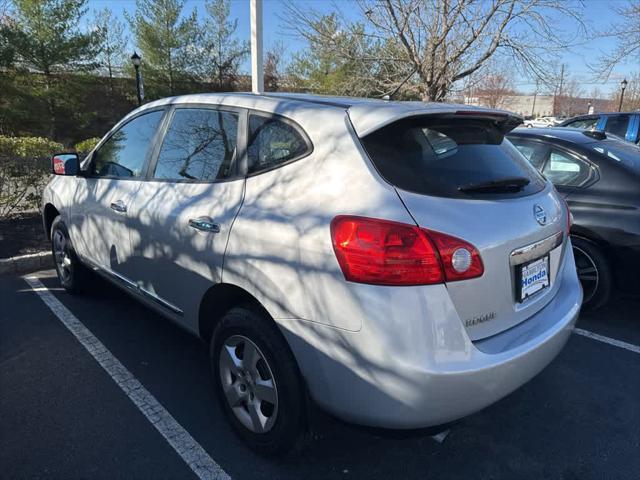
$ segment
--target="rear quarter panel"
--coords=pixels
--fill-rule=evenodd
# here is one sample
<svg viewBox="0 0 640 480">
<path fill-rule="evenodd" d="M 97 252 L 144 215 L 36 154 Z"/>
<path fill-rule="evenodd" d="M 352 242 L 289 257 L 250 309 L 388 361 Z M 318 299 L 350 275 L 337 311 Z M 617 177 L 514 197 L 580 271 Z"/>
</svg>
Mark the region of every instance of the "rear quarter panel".
<svg viewBox="0 0 640 480">
<path fill-rule="evenodd" d="M 362 290 L 345 281 L 334 254 L 330 233 L 330 222 L 336 215 L 347 214 L 382 218 L 408 223 L 414 223 L 393 188 L 376 177 L 367 161 L 344 110 L 334 108 L 314 109 L 306 112 L 297 110 L 295 116 L 288 116 L 306 131 L 314 146 L 312 155 L 275 169 L 247 178 L 245 199 L 233 226 L 225 256 L 223 282 L 238 285 L 253 294 L 275 319 L 301 319 L 352 331 L 360 330 L 362 323 L 362 303 L 368 301 Z"/>
</svg>

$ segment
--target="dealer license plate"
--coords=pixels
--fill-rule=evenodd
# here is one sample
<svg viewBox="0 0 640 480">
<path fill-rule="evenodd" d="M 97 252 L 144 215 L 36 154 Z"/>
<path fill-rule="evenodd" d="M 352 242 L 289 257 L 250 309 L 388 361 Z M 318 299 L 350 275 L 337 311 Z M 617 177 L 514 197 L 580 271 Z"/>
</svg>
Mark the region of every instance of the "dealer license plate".
<svg viewBox="0 0 640 480">
<path fill-rule="evenodd" d="M 537 260 L 518 266 L 519 276 L 518 300 L 522 302 L 527 298 L 535 294 L 541 290 L 549 286 L 550 282 L 549 277 L 549 255 Z"/>
</svg>

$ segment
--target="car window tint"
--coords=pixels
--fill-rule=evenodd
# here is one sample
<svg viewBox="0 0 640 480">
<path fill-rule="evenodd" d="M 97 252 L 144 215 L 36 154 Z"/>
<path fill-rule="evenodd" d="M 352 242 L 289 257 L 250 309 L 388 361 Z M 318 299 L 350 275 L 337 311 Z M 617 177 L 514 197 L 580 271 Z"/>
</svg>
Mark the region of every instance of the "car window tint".
<svg viewBox="0 0 640 480">
<path fill-rule="evenodd" d="M 590 178 L 590 170 L 589 165 L 567 153 L 552 148 L 549 159 L 543 170 L 543 174 L 553 183 L 557 185 L 570 186 L 579 186 L 585 183 Z"/>
<path fill-rule="evenodd" d="M 311 150 L 302 134 L 293 126 L 276 117 L 267 117 L 255 115 L 251 115 L 249 119 L 249 128 L 250 132 L 248 145 L 249 173 L 270 168 L 305 155 Z"/>
<path fill-rule="evenodd" d="M 153 178 L 160 179 L 210 181 L 229 177 L 231 173 L 231 168 L 237 145 L 238 117 L 236 113 L 206 109 L 177 109 L 174 114 L 170 125 L 163 141 Z"/>
<path fill-rule="evenodd" d="M 590 119 L 583 119 L 574 121 L 567 124 L 566 127 L 576 128 L 583 129 L 595 129 L 599 118 L 592 118 Z"/>
<path fill-rule="evenodd" d="M 536 169 L 540 170 L 544 163 L 545 158 L 544 154 L 547 147 L 543 144 L 539 142 L 531 142 L 517 138 L 511 138 L 510 140 L 518 150 Z"/>
<path fill-rule="evenodd" d="M 626 134 L 628 125 L 630 119 L 630 115 L 617 115 L 608 117 L 604 128 L 605 132 L 624 138 Z"/>
<path fill-rule="evenodd" d="M 94 154 L 91 173 L 96 176 L 135 177 L 141 177 L 147 153 L 164 112 L 165 111 L 154 111 L 135 118 L 116 131 Z"/>
<path fill-rule="evenodd" d="M 493 123 L 485 120 L 465 119 L 440 119 L 427 116 L 400 120 L 363 137 L 362 141 L 366 151 L 380 173 L 389 183 L 404 190 L 427 195 L 460 198 L 466 198 L 474 194 L 463 191 L 470 186 L 512 178 L 524 178 L 530 182 L 520 190 L 504 194 L 510 196 L 520 196 L 537 192 L 544 187 L 544 181 L 532 166 Z"/>
</svg>

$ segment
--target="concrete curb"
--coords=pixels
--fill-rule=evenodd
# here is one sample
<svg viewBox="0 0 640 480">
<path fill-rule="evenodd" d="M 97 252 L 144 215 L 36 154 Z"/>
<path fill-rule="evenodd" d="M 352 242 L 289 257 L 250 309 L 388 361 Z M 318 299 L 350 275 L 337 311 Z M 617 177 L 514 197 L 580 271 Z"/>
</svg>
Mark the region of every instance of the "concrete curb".
<svg viewBox="0 0 640 480">
<path fill-rule="evenodd" d="M 0 260 L 0 274 L 10 273 L 17 274 L 27 273 L 39 270 L 45 268 L 49 268 L 53 267 L 53 259 L 50 251 L 45 251 L 36 253 L 1 259 Z"/>
</svg>

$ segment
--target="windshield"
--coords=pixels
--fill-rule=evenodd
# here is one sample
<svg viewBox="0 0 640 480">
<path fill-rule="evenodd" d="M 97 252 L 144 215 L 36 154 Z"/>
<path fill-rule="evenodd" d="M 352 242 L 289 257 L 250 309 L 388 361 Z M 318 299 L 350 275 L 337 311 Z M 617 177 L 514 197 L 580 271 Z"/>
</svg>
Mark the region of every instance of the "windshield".
<svg viewBox="0 0 640 480">
<path fill-rule="evenodd" d="M 611 138 L 609 139 L 589 144 L 590 148 L 614 160 L 623 164 L 637 172 L 640 172 L 640 147 L 632 143 Z"/>
<path fill-rule="evenodd" d="M 446 119 L 420 117 L 399 121 L 374 132 L 362 139 L 365 148 L 379 172 L 387 181 L 401 189 L 423 194 L 436 196 L 466 198 L 477 196 L 523 196 L 538 192 L 544 187 L 544 180 L 522 155 L 504 136 L 497 126 L 491 121 L 471 119 Z"/>
</svg>

